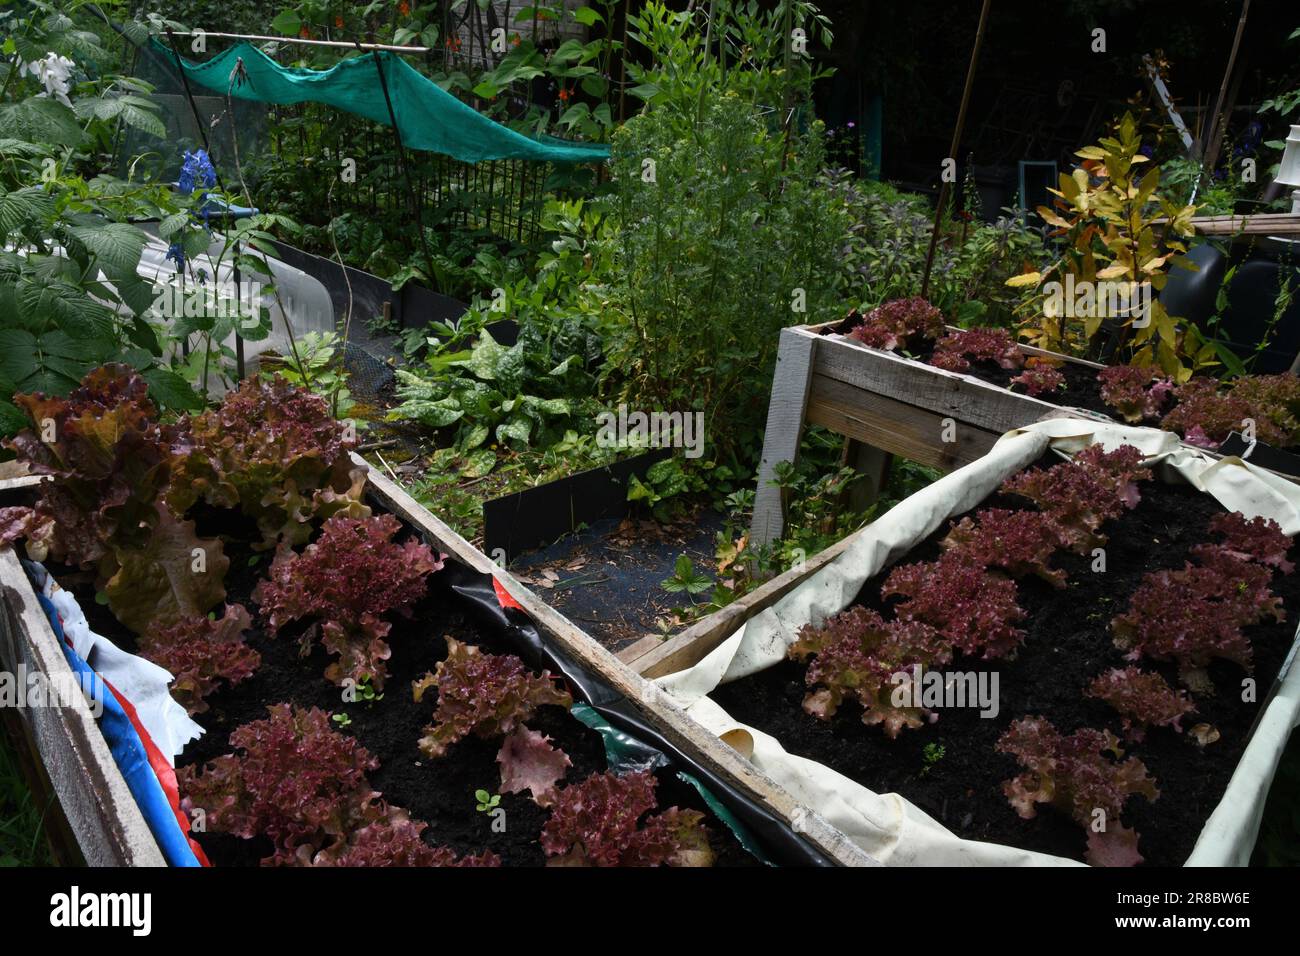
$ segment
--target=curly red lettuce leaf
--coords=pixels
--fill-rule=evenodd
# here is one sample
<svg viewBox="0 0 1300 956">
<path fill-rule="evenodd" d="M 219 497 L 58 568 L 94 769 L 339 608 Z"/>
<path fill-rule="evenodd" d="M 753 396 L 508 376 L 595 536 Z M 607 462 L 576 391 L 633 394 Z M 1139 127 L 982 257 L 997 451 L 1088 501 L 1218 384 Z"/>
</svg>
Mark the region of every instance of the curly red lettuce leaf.
<svg viewBox="0 0 1300 956">
<path fill-rule="evenodd" d="M 1049 567 L 1054 553 L 1067 542 L 1064 531 L 1051 515 L 1040 511 L 1013 511 L 995 508 L 982 510 L 953 524 L 940 544 L 946 551 L 958 551 L 972 562 L 986 568 L 1001 568 L 1014 577 L 1037 576 L 1056 587 L 1063 587 L 1066 582 L 1065 571 Z"/>
<path fill-rule="evenodd" d="M 269 381 L 251 377 L 226 396 L 220 406 L 185 421 L 180 429 L 169 499 L 183 513 L 199 500 L 224 508 L 237 508 L 257 523 L 262 535 L 261 547 L 272 548 L 281 540 L 296 546 L 310 539 L 313 521 L 339 515 L 362 519 L 371 513 L 362 500 L 366 470 L 353 462 L 349 454 L 356 444 L 355 432 L 331 417 L 326 402 L 306 389 L 295 388 L 276 375 Z"/>
<path fill-rule="evenodd" d="M 51 476 L 54 480 L 39 484 L 35 507 L 25 529 L 11 525 L 20 513 L 12 512 L 6 538 L 16 537 L 19 531 L 28 537 L 28 552 L 39 561 L 47 556 L 85 568 L 95 568 L 116 549 L 135 549 L 144 545 L 158 520 L 159 500 L 169 481 L 170 434 L 157 423 L 157 410 L 147 396 L 147 385 L 139 375 L 123 365 L 107 365 L 93 371 L 65 398 L 37 394 L 13 396 L 15 403 L 25 410 L 33 425 L 7 443 L 34 474 Z"/>
<path fill-rule="evenodd" d="M 1027 616 L 1018 603 L 1018 594 L 1015 582 L 999 574 L 992 573 L 957 551 L 950 551 L 936 561 L 900 566 L 892 571 L 882 588 L 882 596 L 901 596 L 905 599 L 897 605 L 895 613 L 900 620 L 924 624 L 936 630 L 956 648 L 966 653 L 990 659 L 1006 656 L 1017 650 L 1025 633 L 1014 625 Z"/>
<path fill-rule="evenodd" d="M 459 859 L 451 849 L 426 845 L 421 838 L 427 824 L 412 820 L 406 810 L 387 804 L 366 777 L 379 763 L 358 741 L 333 729 L 328 712 L 281 703 L 268 708 L 269 718 L 241 725 L 228 739 L 235 752 L 215 759 L 202 768 L 184 768 L 178 771 L 183 810 L 192 815 L 202 809 L 205 829 L 249 839 L 261 834 L 273 841 L 274 852 L 260 862 L 272 866 L 497 866 L 501 861 L 491 852 Z"/>
<path fill-rule="evenodd" d="M 994 363 L 1006 370 L 1020 369 L 1025 363 L 1024 353 L 1006 329 L 994 328 L 973 328 L 950 332 L 937 342 L 930 360 L 930 365 L 953 372 L 966 372 L 973 362 L 983 362 Z"/>
<path fill-rule="evenodd" d="M 1153 368 L 1132 366 L 1112 366 L 1098 372 L 1101 397 L 1106 404 L 1119 413 L 1127 422 L 1134 423 L 1159 417 L 1174 388 L 1173 383 Z"/>
<path fill-rule="evenodd" d="M 354 739 L 332 729 L 327 711 L 279 704 L 268 707 L 268 718 L 243 725 L 230 734 L 229 743 L 237 752 L 216 758 L 199 771 L 191 766 L 178 771 L 184 811 L 204 810 L 206 829 L 249 839 L 261 833 L 271 839 L 276 850 L 262 865 L 309 865 L 319 852 L 346 844 L 349 834 L 384 818 L 389 811 L 369 784 L 366 774 L 378 767 L 378 761 Z"/>
<path fill-rule="evenodd" d="M 156 628 L 139 638 L 138 649 L 141 655 L 171 672 L 173 679 L 170 689 L 173 697 L 192 715 L 204 712 L 209 708 L 205 699 L 222 685 L 233 686 L 251 677 L 261 662 L 261 655 L 243 641 L 243 632 L 251 625 L 251 617 L 243 605 L 226 605 L 223 617 L 215 620 L 205 616 L 187 617 L 167 627 Z"/>
<path fill-rule="evenodd" d="M 548 671 L 534 677 L 521 659 L 512 655 L 485 654 L 476 647 L 448 638 L 448 655 L 438 664 L 435 672 L 414 683 L 414 695 L 417 703 L 431 686 L 437 689 L 437 701 L 433 722 L 425 728 L 419 746 L 422 752 L 433 759 L 443 756 L 451 745 L 472 734 L 486 740 L 507 736 L 522 725 L 542 706 L 572 707 L 571 694 L 556 685 Z"/>
<path fill-rule="evenodd" d="M 533 801 L 539 806 L 546 807 L 553 803 L 557 784 L 563 780 L 572 762 L 562 749 L 551 746 L 551 739 L 520 724 L 506 737 L 496 758 L 501 774 L 501 793 L 521 793 L 528 790 Z"/>
<path fill-rule="evenodd" d="M 1158 673 L 1141 671 L 1138 667 L 1112 668 L 1096 677 L 1085 691 L 1086 695 L 1105 701 L 1121 715 L 1126 736 L 1135 743 L 1142 740 L 1148 727 L 1168 726 L 1176 732 L 1181 732 L 1180 720 L 1195 710 L 1195 705 L 1185 691 L 1172 688 Z"/>
<path fill-rule="evenodd" d="M 1013 755 L 1027 771 L 1002 785 L 1010 804 L 1023 819 L 1034 818 L 1039 803 L 1051 804 L 1089 832 L 1087 860 L 1094 865 L 1134 865 L 1142 860 L 1137 851 L 1137 834 L 1123 825 L 1120 816 L 1129 797 L 1138 794 L 1153 802 L 1160 796 L 1155 782 L 1142 762 L 1133 756 L 1121 761 L 1107 758 L 1107 751 L 1122 757 L 1117 737 L 1107 731 L 1083 728 L 1066 737 L 1043 717 L 1027 717 L 1013 722 L 996 744 L 997 751 Z"/>
<path fill-rule="evenodd" d="M 1193 550 L 1193 555 L 1204 555 L 1215 549 L 1226 551 L 1231 557 L 1244 561 L 1251 561 L 1274 569 L 1284 574 L 1291 574 L 1295 566 L 1287 557 L 1293 541 L 1273 519 L 1261 517 L 1249 519 L 1237 512 L 1228 512 L 1215 516 L 1210 523 L 1210 531 L 1223 536 L 1222 543 L 1198 545 Z"/>
<path fill-rule="evenodd" d="M 846 698 L 856 699 L 863 708 L 862 721 L 868 725 L 882 724 L 886 734 L 893 739 L 903 728 L 920 728 L 937 717 L 924 707 L 913 706 L 914 696 L 895 697 L 895 691 L 911 683 L 913 669 L 942 665 L 951 658 L 949 647 L 938 631 L 923 622 L 885 621 L 871 609 L 855 606 L 826 620 L 821 627 L 806 625 L 800 630 L 798 640 L 789 647 L 788 656 L 797 662 L 813 658 L 805 674 L 805 683 L 812 689 L 803 702 L 804 711 L 823 720 L 832 717 Z"/>
<path fill-rule="evenodd" d="M 887 301 L 874 308 L 849 332 L 849 336 L 871 347 L 886 351 L 914 348 L 924 341 L 933 341 L 943 336 L 945 328 L 942 313 L 924 298 L 911 297 Z"/>
<path fill-rule="evenodd" d="M 654 777 L 643 771 L 620 776 L 612 773 L 593 774 L 584 781 L 560 789 L 550 817 L 542 829 L 541 842 L 550 866 L 710 866 L 714 862 L 702 813 L 673 808 L 640 821 L 642 816 L 656 806 Z"/>
<path fill-rule="evenodd" d="M 325 672 L 333 683 L 370 681 L 377 690 L 382 689 L 390 650 L 385 639 L 392 625 L 382 617 L 389 613 L 409 615 L 411 607 L 427 593 L 427 576 L 443 567 L 441 558 L 415 539 L 399 544 L 391 540 L 402 526 L 395 516 L 387 515 L 358 519 L 336 516 L 326 520 L 316 541 L 299 554 L 282 544 L 266 578 L 259 582 L 252 595 L 273 634 L 295 621 L 313 620 L 304 640 L 319 638 L 326 649 L 338 657 Z"/>
<path fill-rule="evenodd" d="M 427 823 L 410 820 L 402 811 L 390 812 L 388 816 L 357 831 L 336 851 L 323 851 L 314 858 L 313 865 L 320 867 L 452 867 L 457 868 L 500 867 L 501 859 L 489 850 L 475 855 L 458 856 L 454 850 L 444 846 L 434 847 L 424 842 L 421 835 L 427 827 Z"/>
</svg>

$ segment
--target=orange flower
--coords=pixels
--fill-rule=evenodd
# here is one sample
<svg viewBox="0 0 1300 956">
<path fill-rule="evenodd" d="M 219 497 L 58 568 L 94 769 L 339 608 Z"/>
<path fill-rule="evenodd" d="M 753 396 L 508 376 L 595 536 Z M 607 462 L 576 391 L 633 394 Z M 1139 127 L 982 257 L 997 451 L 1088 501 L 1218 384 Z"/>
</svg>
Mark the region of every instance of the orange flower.
<svg viewBox="0 0 1300 956">
<path fill-rule="evenodd" d="M 569 90 L 561 88 L 558 94 L 559 99 L 563 102 L 567 102 L 570 98 L 571 94 Z"/>
<path fill-rule="evenodd" d="M 410 14 L 410 6 L 407 0 L 401 0 L 398 6 L 398 10 L 401 15 L 406 16 Z"/>
<path fill-rule="evenodd" d="M 336 28 L 341 29 L 344 27 L 344 19 L 342 15 L 336 15 L 334 19 L 334 24 Z"/>
<path fill-rule="evenodd" d="M 513 34 L 511 41 L 512 45 L 518 47 L 521 43 L 521 38 L 519 34 Z"/>
<path fill-rule="evenodd" d="M 300 29 L 299 37 L 305 39 L 311 39 L 311 32 L 309 28 L 306 24 L 303 24 Z"/>
</svg>

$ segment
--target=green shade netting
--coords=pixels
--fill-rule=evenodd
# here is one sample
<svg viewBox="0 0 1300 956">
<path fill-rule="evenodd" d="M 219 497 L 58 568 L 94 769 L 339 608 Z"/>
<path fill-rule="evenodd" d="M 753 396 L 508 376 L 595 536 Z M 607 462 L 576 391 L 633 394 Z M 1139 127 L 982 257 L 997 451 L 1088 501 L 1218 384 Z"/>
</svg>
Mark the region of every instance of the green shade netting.
<svg viewBox="0 0 1300 956">
<path fill-rule="evenodd" d="M 549 138 L 545 141 L 520 134 L 488 118 L 445 91 L 395 55 L 379 57 L 403 143 L 408 148 L 440 153 L 468 163 L 508 158 L 562 164 L 605 161 L 610 156 L 607 144 L 568 144 Z M 283 67 L 249 43 L 241 43 L 202 64 L 178 58 L 187 78 L 224 96 L 228 89 L 237 98 L 281 105 L 317 101 L 390 127 L 390 117 L 373 52 L 347 59 L 324 71 Z M 178 57 L 155 38 L 151 40 L 158 53 L 175 66 Z M 231 85 L 231 73 L 241 59 L 244 76 Z"/>
</svg>

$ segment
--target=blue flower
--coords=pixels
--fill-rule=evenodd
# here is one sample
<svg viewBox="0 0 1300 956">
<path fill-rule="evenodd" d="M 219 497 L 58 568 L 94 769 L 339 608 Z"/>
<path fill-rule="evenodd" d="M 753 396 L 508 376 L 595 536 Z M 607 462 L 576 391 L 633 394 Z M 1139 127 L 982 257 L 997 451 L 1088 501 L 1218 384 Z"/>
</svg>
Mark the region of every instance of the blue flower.
<svg viewBox="0 0 1300 956">
<path fill-rule="evenodd" d="M 179 242 L 172 242 L 169 247 L 166 255 L 166 259 L 176 262 L 177 272 L 184 271 L 185 256 L 183 248 Z"/>
<path fill-rule="evenodd" d="M 178 186 L 181 192 L 187 195 L 192 194 L 197 186 L 204 187 L 205 191 L 215 186 L 217 179 L 215 170 L 205 150 L 201 149 L 194 152 L 185 151 L 178 181 Z"/>
</svg>

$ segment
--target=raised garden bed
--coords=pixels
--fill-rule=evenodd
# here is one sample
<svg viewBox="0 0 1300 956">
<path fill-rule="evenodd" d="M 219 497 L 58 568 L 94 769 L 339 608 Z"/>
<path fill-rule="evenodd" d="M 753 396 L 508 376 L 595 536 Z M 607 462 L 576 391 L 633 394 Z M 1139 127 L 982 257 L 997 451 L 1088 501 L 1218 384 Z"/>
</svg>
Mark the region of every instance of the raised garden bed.
<svg viewBox="0 0 1300 956">
<path fill-rule="evenodd" d="M 751 541 L 770 542 L 781 536 L 784 524 L 779 491 L 770 484 L 778 461 L 795 461 L 804 424 L 818 424 L 878 452 L 866 460 L 866 470 L 883 470 L 882 453 L 897 455 L 938 469 L 951 470 L 982 457 L 1005 432 L 1060 412 L 1061 406 L 981 380 L 973 375 L 948 372 L 897 354 L 870 348 L 839 333 L 840 321 L 823 325 L 790 327 L 781 334 L 755 502 Z M 1063 363 L 1080 383 L 1103 366 L 1062 356 Z M 1026 347 L 1026 354 L 1050 354 Z"/>
<path fill-rule="evenodd" d="M 427 545 L 448 557 L 411 603 L 412 617 L 392 616 L 383 700 L 341 702 L 340 688 L 321 674 L 338 660 L 318 643 L 293 640 L 306 622 L 282 624 L 275 639 L 256 626 L 245 629 L 245 643 L 263 659 L 253 676 L 209 693 L 196 717 L 208 732 L 177 759 L 183 798 L 196 781 L 185 770 L 215 758 L 229 764 L 232 732 L 254 720 L 268 734 L 267 706 L 284 703 L 310 708 L 332 711 L 335 719 L 312 739 L 355 740 L 379 761 L 367 767 L 365 784 L 428 825 L 424 846 L 445 846 L 459 854 L 494 853 L 504 864 L 540 864 L 548 858 L 537 840 L 550 815 L 522 788 L 508 793 L 496 761 L 501 739 L 459 738 L 434 760 L 420 753 L 418 742 L 434 721 L 435 692 L 416 702 L 410 684 L 447 657 L 453 639 L 484 654 L 511 654 L 521 659 L 526 673 L 553 675 L 554 687 L 589 705 L 581 722 L 560 706 L 538 705 L 526 725 L 563 749 L 571 762 L 564 779 L 573 784 L 607 768 L 606 741 L 584 723 L 607 724 L 626 736 L 621 754 L 656 774 L 655 813 L 675 805 L 701 814 L 718 865 L 754 862 L 724 818 L 733 818 L 758 853 L 777 862 L 864 864 L 868 859 L 816 816 L 803 814 L 790 797 L 678 711 L 661 705 L 654 689 L 388 481 L 353 454 L 350 467 L 365 478 L 364 501 L 375 515 L 390 514 L 401 523 L 393 541 Z M 120 865 L 161 864 L 164 858 L 87 707 L 32 708 L 33 735 L 87 861 Z M 7 612 L 3 655 L 10 667 L 22 662 L 51 676 L 69 668 L 54 632 L 12 548 L 0 555 Z M 198 534 L 221 534 L 231 566 L 225 578 L 226 601 L 255 607 L 268 560 L 253 549 L 260 529 L 238 513 L 201 503 L 191 509 Z M 93 629 L 128 651 L 140 640 L 100 603 L 90 573 L 62 566 L 51 556 L 46 567 L 78 600 Z M 236 838 L 213 812 L 213 825 L 194 838 L 215 863 L 235 865 L 263 860 L 275 848 L 266 837 Z M 498 833 L 491 815 L 475 810 L 475 790 L 500 793 L 507 827 Z M 181 807 L 206 811 L 202 797 Z"/>
<path fill-rule="evenodd" d="M 929 365 L 934 343 L 923 343 L 917 359 L 869 346 L 848 335 L 856 321 L 852 318 L 816 326 L 793 327 L 783 331 L 774 380 L 751 535 L 756 542 L 770 541 L 780 536 L 784 523 L 779 493 L 769 484 L 776 462 L 795 459 L 804 423 L 823 425 L 863 446 L 853 458 L 879 486 L 886 454 L 897 455 L 948 471 L 978 458 L 1005 432 L 1065 411 L 1083 417 L 1118 420 L 1117 412 L 1104 401 L 1097 375 L 1106 366 L 1024 345 L 1016 346 L 1023 357 L 1049 359 L 1062 375 L 1062 387 L 1038 398 L 1009 387 L 1022 370 L 1001 368 L 997 362 L 972 360 L 962 373 Z M 1253 449 L 1234 434 L 1220 447 L 1221 454 L 1259 454 L 1259 464 L 1281 474 L 1300 477 L 1300 457 L 1289 450 L 1272 448 L 1261 442 Z"/>
<path fill-rule="evenodd" d="M 948 476 L 812 561 L 810 569 L 769 582 L 769 596 L 759 609 L 736 609 L 729 629 L 676 639 L 630 663 L 638 670 L 656 677 L 693 715 L 885 863 L 1052 863 L 1083 859 L 1087 831 L 1055 808 L 1040 803 L 1032 819 L 1018 817 L 1002 787 L 1026 768 L 997 747 L 1014 720 L 1042 716 L 1067 736 L 1083 726 L 1116 733 L 1126 756 L 1141 759 L 1161 794 L 1153 803 L 1137 795 L 1123 802 L 1122 823 L 1141 835 L 1139 849 L 1149 864 L 1243 864 L 1248 861 L 1268 785 L 1296 716 L 1300 675 L 1294 669 L 1300 584 L 1295 575 L 1273 574 L 1270 586 L 1285 607 L 1285 620 L 1257 623 L 1244 629 L 1254 650 L 1255 699 L 1240 701 L 1244 668 L 1218 659 L 1207 670 L 1216 693 L 1194 692 L 1196 711 L 1182 722 L 1182 734 L 1164 726 L 1148 728 L 1142 741 L 1129 740 L 1117 711 L 1082 692 L 1102 672 L 1135 664 L 1115 643 L 1109 622 L 1124 612 L 1147 574 L 1205 560 L 1193 547 L 1218 541 L 1208 522 L 1226 510 L 1217 498 L 1278 518 L 1289 535 L 1300 529 L 1300 493 L 1276 476 L 1190 450 L 1165 433 L 1065 419 L 1035 425 L 1001 443 L 987 458 Z M 1066 572 L 1070 584 L 1061 590 L 1036 579 L 1016 576 L 1025 639 L 1014 659 L 959 655 L 945 668 L 1000 676 L 999 713 L 983 719 L 971 708 L 937 708 L 938 721 L 902 728 L 892 740 L 880 725 L 867 726 L 851 694 L 828 721 L 816 718 L 800 706 L 824 684 L 804 683 L 809 664 L 786 659 L 806 624 L 818 625 L 854 604 L 893 619 L 900 598 L 882 598 L 881 585 L 894 565 L 935 558 L 951 520 L 984 507 L 1033 508 L 1024 499 L 994 494 L 1005 478 L 1041 461 L 1050 446 L 1072 453 L 1100 434 L 1109 448 L 1128 441 L 1161 458 L 1160 476 L 1183 484 L 1141 483 L 1142 502 L 1104 524 L 1106 575 L 1093 573 L 1094 556 L 1056 553 L 1050 567 Z M 1140 657 L 1136 663 L 1179 688 L 1177 669 L 1167 661 Z"/>
</svg>

